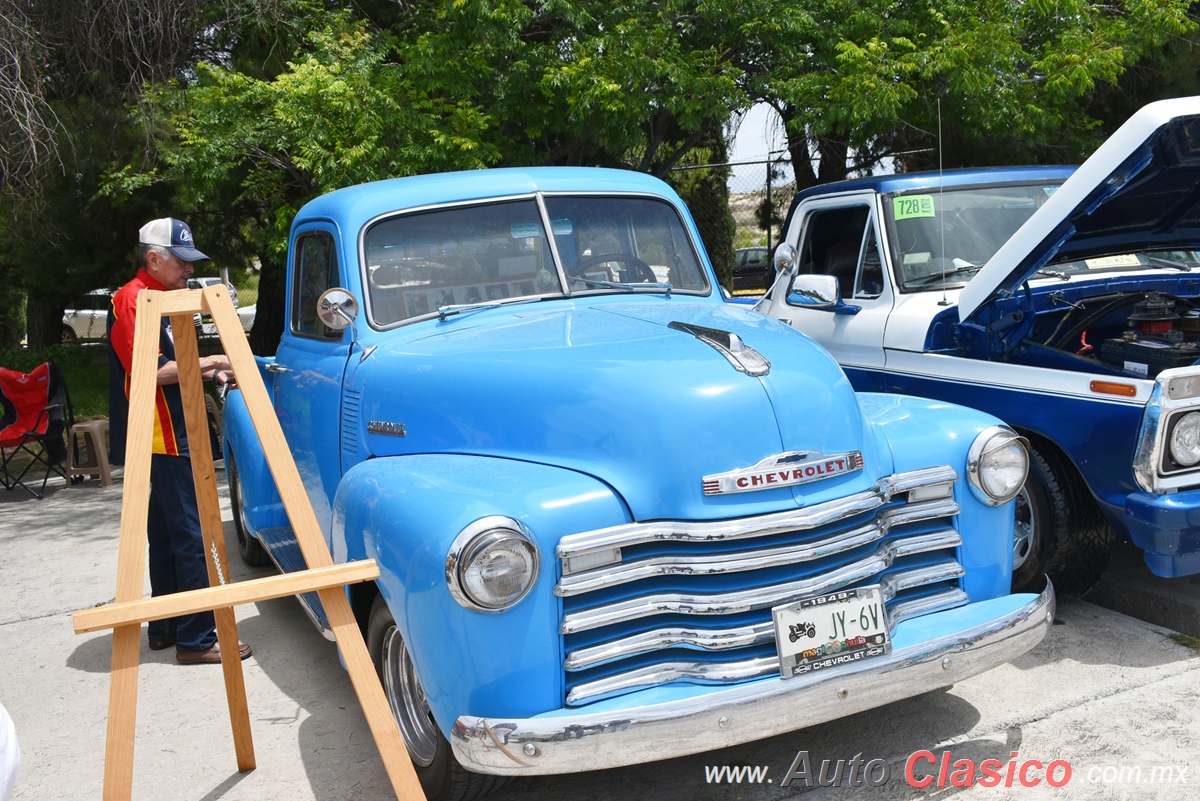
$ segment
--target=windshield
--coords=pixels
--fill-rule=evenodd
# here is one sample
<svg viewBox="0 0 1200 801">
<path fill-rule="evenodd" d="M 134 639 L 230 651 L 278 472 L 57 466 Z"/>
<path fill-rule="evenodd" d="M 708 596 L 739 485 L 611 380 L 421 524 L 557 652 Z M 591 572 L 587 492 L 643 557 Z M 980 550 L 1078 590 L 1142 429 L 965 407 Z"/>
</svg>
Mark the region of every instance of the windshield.
<svg viewBox="0 0 1200 801">
<path fill-rule="evenodd" d="M 605 290 L 595 282 L 669 284 L 674 290 L 686 292 L 706 292 L 708 282 L 687 234 L 674 208 L 663 202 L 645 198 L 548 196 L 546 200 L 547 211 L 553 222 L 556 245 L 573 292 Z"/>
<path fill-rule="evenodd" d="M 373 324 L 383 326 L 434 315 L 444 308 L 540 299 L 581 293 L 644 291 L 706 292 L 709 284 L 678 214 L 668 203 L 648 198 L 613 196 L 597 197 L 545 196 L 545 202 L 552 224 L 554 242 L 563 263 L 561 273 L 553 258 L 536 200 L 524 199 L 425 211 L 385 219 L 372 226 L 364 235 L 368 306 Z M 570 286 L 564 288 L 562 274 Z"/>
<path fill-rule="evenodd" d="M 939 290 L 943 287 L 962 287 L 1058 188 L 1058 184 L 1045 183 L 1028 185 L 1007 185 L 914 193 L 887 196 L 884 203 L 899 286 L 906 291 Z"/>
</svg>

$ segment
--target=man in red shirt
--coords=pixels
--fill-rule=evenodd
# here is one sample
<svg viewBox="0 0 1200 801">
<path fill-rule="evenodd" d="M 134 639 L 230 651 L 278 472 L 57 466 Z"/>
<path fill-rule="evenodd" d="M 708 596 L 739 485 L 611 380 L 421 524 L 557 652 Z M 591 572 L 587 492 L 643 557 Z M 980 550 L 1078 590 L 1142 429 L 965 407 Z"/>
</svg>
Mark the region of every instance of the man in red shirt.
<svg viewBox="0 0 1200 801">
<path fill-rule="evenodd" d="M 160 330 L 148 528 L 150 576 L 153 596 L 208 587 L 209 583 L 187 440 L 170 318 L 163 316 Z M 209 258 L 195 248 L 190 228 L 180 220 L 165 218 L 149 222 L 140 230 L 139 269 L 136 277 L 115 293 L 108 319 L 110 378 L 110 461 L 124 465 L 137 296 L 140 289 L 167 290 L 184 289 L 194 270 L 193 263 Z M 213 663 L 221 661 L 212 612 L 204 612 L 148 623 L 149 648 L 158 651 L 175 645 L 177 660 L 182 663 Z M 223 383 L 229 379 L 231 366 L 225 354 L 200 357 L 201 375 Z M 250 646 L 242 643 L 240 657 L 250 656 Z"/>
</svg>

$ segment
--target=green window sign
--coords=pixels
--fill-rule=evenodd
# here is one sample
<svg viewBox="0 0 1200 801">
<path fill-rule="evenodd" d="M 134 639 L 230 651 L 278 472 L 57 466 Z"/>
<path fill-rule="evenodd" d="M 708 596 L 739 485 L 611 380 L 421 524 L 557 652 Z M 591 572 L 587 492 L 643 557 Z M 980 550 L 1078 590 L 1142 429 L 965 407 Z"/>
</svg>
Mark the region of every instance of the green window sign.
<svg viewBox="0 0 1200 801">
<path fill-rule="evenodd" d="M 894 213 L 894 219 L 898 221 L 912 218 L 935 217 L 934 199 L 932 195 L 907 195 L 893 199 Z"/>
</svg>

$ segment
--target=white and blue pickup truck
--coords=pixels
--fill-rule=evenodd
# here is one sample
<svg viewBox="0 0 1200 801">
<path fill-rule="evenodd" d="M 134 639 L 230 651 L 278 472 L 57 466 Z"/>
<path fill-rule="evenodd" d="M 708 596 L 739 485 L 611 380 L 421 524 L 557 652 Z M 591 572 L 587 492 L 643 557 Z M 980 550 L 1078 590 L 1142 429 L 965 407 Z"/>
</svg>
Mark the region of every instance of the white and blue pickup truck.
<svg viewBox="0 0 1200 801">
<path fill-rule="evenodd" d="M 1200 211 L 1200 97 L 1157 102 L 1140 110 L 1080 167 L 1025 167 L 879 176 L 819 186 L 795 196 L 775 259 L 781 275 L 755 308 L 811 336 L 834 355 L 857 390 L 893 392 L 969 405 L 996 415 L 1028 439 L 1031 447 L 1031 477 L 1018 499 L 1014 543 L 1014 589 L 1028 588 L 1048 573 L 1060 592 L 1081 593 L 1098 581 L 1118 535 L 1141 547 L 1151 571 L 1165 577 L 1200 573 Z"/>
<path fill-rule="evenodd" d="M 658 179 L 629 171 L 541 167 L 399 178 L 330 192 L 301 208 L 290 231 L 285 331 L 276 354 L 260 362 L 284 434 L 336 562 L 374 558 L 381 576 L 348 592 L 420 780 L 430 800 L 484 796 L 505 776 L 596 770 L 717 749 L 849 715 L 948 685 L 1023 654 L 1042 640 L 1053 619 L 1054 589 L 1011 593 L 1012 507 L 1029 465 L 1023 441 L 991 414 L 917 398 L 856 392 L 828 353 L 789 327 L 724 301 L 692 220 L 678 195 Z M 295 570 L 305 566 L 239 390 L 225 405 L 225 452 L 240 553 L 247 562 Z M 328 628 L 318 598 L 302 598 L 318 627 Z"/>
</svg>

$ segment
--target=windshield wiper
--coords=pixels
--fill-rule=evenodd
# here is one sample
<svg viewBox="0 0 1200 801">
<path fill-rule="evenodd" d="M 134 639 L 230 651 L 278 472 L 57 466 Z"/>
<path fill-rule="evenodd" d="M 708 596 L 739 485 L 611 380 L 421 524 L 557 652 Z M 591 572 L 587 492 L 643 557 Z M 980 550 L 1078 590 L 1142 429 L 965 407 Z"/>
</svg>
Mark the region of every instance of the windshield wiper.
<svg viewBox="0 0 1200 801">
<path fill-rule="evenodd" d="M 669 296 L 674 287 L 668 283 L 627 283 L 606 281 L 578 276 L 570 276 L 570 280 L 580 282 L 590 287 L 627 290 L 632 291 L 639 289 L 649 289 L 663 291 Z"/>
<path fill-rule="evenodd" d="M 1181 271 L 1190 272 L 1192 268 L 1184 263 L 1147 254 L 1142 254 L 1143 258 L 1158 266 L 1181 270 Z"/>
<path fill-rule="evenodd" d="M 465 304 L 449 305 L 438 307 L 438 318 L 443 321 L 449 316 L 458 314 L 464 312 L 494 308 L 505 305 L 535 302 L 540 298 L 521 298 L 517 299 L 502 300 Z"/>
<path fill-rule="evenodd" d="M 976 272 L 981 269 L 981 266 L 968 263 L 942 272 L 939 272 L 913 279 L 908 282 L 909 285 L 924 284 L 937 280 L 941 280 L 947 277 L 957 274 L 967 272 Z"/>
</svg>

